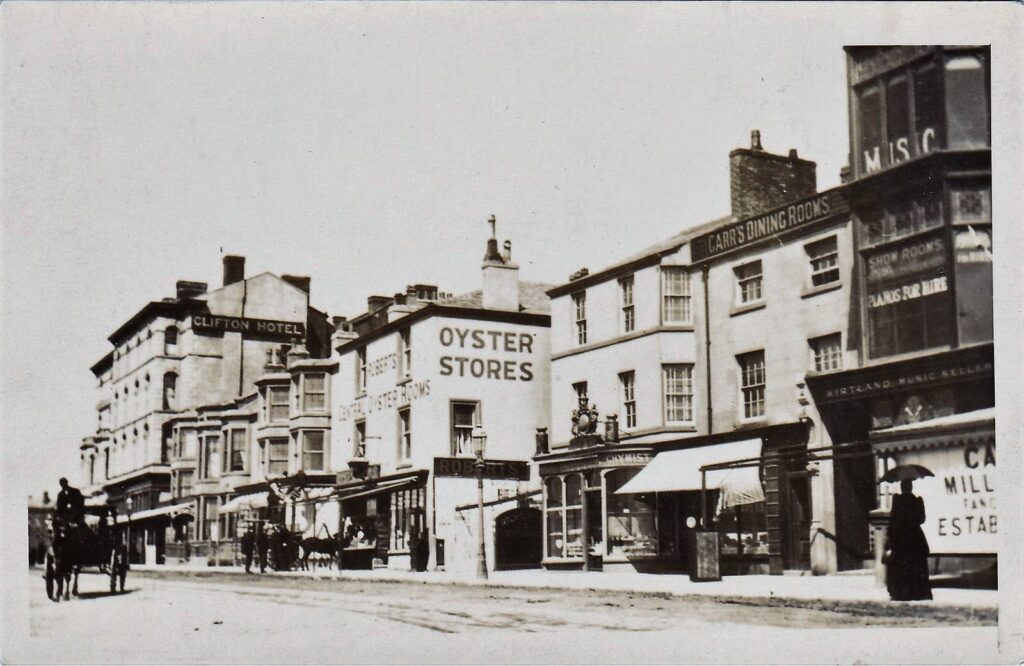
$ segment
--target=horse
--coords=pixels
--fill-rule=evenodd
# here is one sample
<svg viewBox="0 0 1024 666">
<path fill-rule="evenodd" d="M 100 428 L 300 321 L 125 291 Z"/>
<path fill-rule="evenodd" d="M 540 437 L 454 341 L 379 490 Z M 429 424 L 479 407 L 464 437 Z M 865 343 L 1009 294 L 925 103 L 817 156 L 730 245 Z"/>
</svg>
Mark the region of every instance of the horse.
<svg viewBox="0 0 1024 666">
<path fill-rule="evenodd" d="M 78 596 L 78 577 L 83 566 L 97 566 L 100 572 L 110 576 L 110 591 L 114 593 L 117 580 L 120 579 L 120 590 L 124 591 L 125 575 L 128 568 L 127 547 L 123 544 L 114 544 L 107 534 L 96 534 L 87 526 L 54 519 L 51 529 L 52 536 L 47 551 L 45 576 L 48 596 L 52 601 L 70 600 L 71 595 Z"/>
<path fill-rule="evenodd" d="M 328 556 L 319 564 L 329 569 L 333 567 L 334 560 L 336 559 L 339 548 L 338 539 L 331 537 L 326 538 L 314 537 L 308 537 L 301 540 L 302 556 L 300 560 L 300 565 L 303 570 L 309 570 L 309 560 L 314 553 Z"/>
</svg>

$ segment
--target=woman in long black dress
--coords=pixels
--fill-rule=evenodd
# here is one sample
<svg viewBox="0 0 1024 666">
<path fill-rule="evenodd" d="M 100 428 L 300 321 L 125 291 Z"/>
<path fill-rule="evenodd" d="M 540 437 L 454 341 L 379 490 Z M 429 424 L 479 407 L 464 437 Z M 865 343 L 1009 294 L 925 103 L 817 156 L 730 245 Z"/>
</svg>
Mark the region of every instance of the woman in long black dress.
<svg viewBox="0 0 1024 666">
<path fill-rule="evenodd" d="M 892 600 L 901 601 L 932 599 L 932 594 L 928 572 L 928 557 L 930 550 L 921 526 L 925 520 L 925 509 L 923 500 L 912 493 L 912 480 L 903 480 L 901 484 L 901 494 L 893 496 L 888 532 L 888 545 L 889 553 L 886 576 L 887 587 Z"/>
</svg>

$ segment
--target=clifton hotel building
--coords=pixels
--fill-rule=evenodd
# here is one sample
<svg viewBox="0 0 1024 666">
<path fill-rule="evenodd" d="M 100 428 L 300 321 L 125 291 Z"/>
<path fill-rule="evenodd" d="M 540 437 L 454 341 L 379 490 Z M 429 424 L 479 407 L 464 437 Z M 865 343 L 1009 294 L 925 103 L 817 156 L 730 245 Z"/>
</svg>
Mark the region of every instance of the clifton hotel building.
<svg viewBox="0 0 1024 666">
<path fill-rule="evenodd" d="M 521 282 L 508 245 L 500 252 L 492 231 L 483 262 L 483 290 L 455 298 L 421 284 L 393 297 L 370 296 L 366 314 L 333 322 L 309 305 L 309 280 L 268 274 L 244 279 L 240 258 L 226 257 L 224 287 L 179 282 L 177 297 L 150 303 L 109 337 L 115 349 L 93 366 L 99 393 L 97 432 L 82 443 L 82 471 L 92 498 L 131 509 L 133 557 L 158 562 L 189 557 L 228 561 L 240 519 L 269 517 L 280 497 L 285 524 L 308 535 L 346 535 L 345 565 L 459 569 L 473 566 L 477 537 L 472 435 L 486 433 L 485 537 L 488 566 L 688 572 L 699 530 L 718 531 L 722 573 L 828 572 L 879 566 L 891 489 L 877 481 L 892 464 L 920 463 L 936 474 L 914 485 L 926 504 L 933 574 L 957 573 L 994 583 L 998 530 L 995 496 L 989 54 L 987 47 L 847 47 L 850 159 L 838 187 L 818 192 L 815 162 L 763 149 L 760 135 L 729 154 L 731 214 L 713 221 L 682 220 L 687 230 L 617 263 L 552 286 Z"/>
</svg>

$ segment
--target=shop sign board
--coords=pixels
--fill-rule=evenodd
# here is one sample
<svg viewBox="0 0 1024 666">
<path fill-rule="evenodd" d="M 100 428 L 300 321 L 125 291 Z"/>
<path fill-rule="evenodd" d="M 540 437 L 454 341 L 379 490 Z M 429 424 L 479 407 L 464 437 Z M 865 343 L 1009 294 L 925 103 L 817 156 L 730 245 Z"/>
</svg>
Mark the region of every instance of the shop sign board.
<svg viewBox="0 0 1024 666">
<path fill-rule="evenodd" d="M 817 195 L 779 208 L 759 216 L 727 225 L 697 237 L 691 243 L 691 254 L 693 262 L 697 262 L 791 232 L 796 229 L 812 225 L 848 210 L 847 204 L 838 192 L 833 191 Z"/>
<path fill-rule="evenodd" d="M 541 463 L 541 476 L 585 471 L 597 469 L 624 467 L 642 467 L 649 463 L 653 454 L 649 451 L 616 451 L 574 459 Z"/>
<path fill-rule="evenodd" d="M 527 481 L 530 477 L 530 466 L 528 462 L 508 460 L 492 460 L 484 459 L 484 467 L 483 478 L 491 480 L 514 480 Z M 476 478 L 476 458 L 461 458 L 435 457 L 433 469 L 435 477 L 445 477 Z"/>
<path fill-rule="evenodd" d="M 993 554 L 998 551 L 999 541 L 995 485 L 996 469 L 996 456 L 994 439 L 987 442 L 972 442 L 953 447 L 904 452 L 899 455 L 898 462 L 902 464 L 921 464 L 931 470 L 936 476 L 914 481 L 913 492 L 924 500 L 926 520 L 922 526 L 932 554 Z M 899 492 L 898 484 L 892 484 L 891 492 Z"/>
<path fill-rule="evenodd" d="M 943 362 L 932 359 L 926 367 L 912 367 L 898 372 L 880 367 L 872 375 L 859 380 L 812 388 L 815 392 L 815 401 L 819 404 L 823 404 L 852 399 L 860 399 L 912 389 L 924 386 L 935 385 L 955 381 L 970 380 L 992 375 L 995 367 L 991 359 L 982 359 L 953 362 Z"/>
<path fill-rule="evenodd" d="M 240 333 L 245 337 L 288 340 L 306 337 L 306 330 L 305 323 L 207 314 L 195 314 L 191 316 L 192 324 L 192 329 L 197 332 L 212 334 L 228 332 L 235 332 Z"/>
<path fill-rule="evenodd" d="M 908 243 L 900 247 L 879 252 L 867 257 L 867 282 L 873 283 L 925 273 L 937 267 L 945 265 L 947 260 L 946 245 L 940 235 Z"/>
</svg>

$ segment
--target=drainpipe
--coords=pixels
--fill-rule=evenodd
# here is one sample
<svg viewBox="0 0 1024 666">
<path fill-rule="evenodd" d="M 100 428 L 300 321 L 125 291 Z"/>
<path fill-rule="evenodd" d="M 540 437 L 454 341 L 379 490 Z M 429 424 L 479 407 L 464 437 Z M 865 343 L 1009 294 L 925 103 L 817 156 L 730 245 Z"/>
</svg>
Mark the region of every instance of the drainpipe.
<svg viewBox="0 0 1024 666">
<path fill-rule="evenodd" d="M 244 335 L 240 333 L 239 375 L 238 386 L 238 396 L 243 395 L 244 383 L 244 374 L 245 370 L 244 365 Z M 247 280 L 243 278 L 243 293 L 241 305 L 241 317 L 245 318 L 245 310 L 247 299 Z"/>
<path fill-rule="evenodd" d="M 712 374 L 711 365 L 711 345 L 709 311 L 709 266 L 706 262 L 702 267 L 702 274 L 704 305 L 705 361 L 706 375 L 706 399 L 707 421 L 707 435 L 713 434 L 713 420 L 712 391 L 711 378 Z"/>
</svg>

